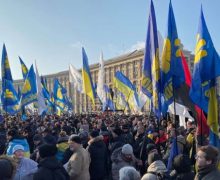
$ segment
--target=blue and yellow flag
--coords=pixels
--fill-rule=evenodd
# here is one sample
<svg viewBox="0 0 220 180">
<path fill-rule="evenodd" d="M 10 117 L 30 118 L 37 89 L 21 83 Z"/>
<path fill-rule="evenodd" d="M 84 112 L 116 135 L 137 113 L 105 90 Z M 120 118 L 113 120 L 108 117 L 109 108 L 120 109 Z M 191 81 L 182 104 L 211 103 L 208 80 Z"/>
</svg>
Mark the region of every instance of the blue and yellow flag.
<svg viewBox="0 0 220 180">
<path fill-rule="evenodd" d="M 36 80 L 36 76 L 34 71 L 33 64 L 30 68 L 24 83 L 21 93 L 22 94 L 21 97 L 21 102 L 20 102 L 23 107 L 35 101 L 37 101 L 37 93 Z"/>
<path fill-rule="evenodd" d="M 55 79 L 54 82 L 54 87 L 53 91 L 54 93 L 53 95 L 55 106 L 57 106 L 59 109 L 64 110 L 65 106 L 65 99 L 64 95 L 66 91 L 63 87 L 58 80 L 59 79 Z"/>
<path fill-rule="evenodd" d="M 9 61 L 6 49 L 5 44 L 3 44 L 2 57 L 1 70 L 2 76 L 2 80 L 5 79 L 13 82 L 12 75 L 11 73 Z M 2 83 L 2 86 L 4 86 L 4 83 Z"/>
<path fill-rule="evenodd" d="M 220 59 L 218 54 L 215 49 L 205 21 L 202 9 L 201 8 L 201 12 L 198 32 L 197 37 L 197 41 L 195 51 L 194 67 L 192 79 L 192 85 L 190 91 L 190 96 L 193 102 L 201 108 L 205 112 L 208 114 L 207 123 L 210 128 L 210 143 L 216 146 L 219 146 L 219 135 L 218 112 L 218 108 L 216 90 L 216 80 L 215 82 L 216 77 L 220 76 Z"/>
<path fill-rule="evenodd" d="M 83 86 L 83 90 L 85 94 L 91 98 L 93 104 L 95 104 L 95 92 L 92 80 L 90 71 L 88 62 L 88 58 L 84 49 L 83 47 L 82 49 L 82 53 L 83 63 L 82 74 Z"/>
<path fill-rule="evenodd" d="M 130 108 L 131 109 L 135 111 L 138 111 L 139 106 L 139 102 L 138 95 L 136 89 L 136 88 L 124 74 L 118 71 L 115 74 L 115 76 L 113 82 L 115 88 L 122 93 L 123 93 Z"/>
<path fill-rule="evenodd" d="M 20 56 L 19 59 L 20 60 L 21 68 L 24 81 L 25 80 L 28 73 L 28 68 L 27 67 L 21 58 Z"/>
<path fill-rule="evenodd" d="M 160 97 L 161 99 L 160 90 L 160 72 L 159 53 L 158 38 L 157 33 L 157 29 L 156 20 L 153 2 L 151 1 L 149 18 L 148 21 L 148 26 L 146 42 L 145 46 L 144 61 L 143 67 L 142 84 L 142 92 L 148 96 L 151 100 L 152 105 L 151 107 L 156 116 L 159 117 L 161 116 L 161 102 Z"/>
<path fill-rule="evenodd" d="M 106 100 L 104 102 L 103 107 L 103 111 L 107 108 L 108 108 L 113 111 L 115 110 L 115 108 L 113 100 L 110 92 L 110 88 L 106 85 L 104 85 L 104 89 L 106 96 L 105 94 Z"/>
<path fill-rule="evenodd" d="M 164 43 L 162 55 L 161 70 L 161 87 L 163 95 L 164 100 L 163 109 L 165 112 L 167 111 L 168 107 L 173 101 L 173 97 L 174 92 L 173 91 L 174 89 L 179 87 L 185 80 L 184 72 L 182 64 L 181 53 L 181 44 L 180 39 L 178 39 L 177 29 L 176 26 L 175 19 L 171 2 L 170 0 L 168 18 L 167 30 L 167 34 Z"/>
<path fill-rule="evenodd" d="M 19 100 L 16 90 L 14 88 L 12 81 L 4 79 L 2 83 L 4 83 L 4 87 L 2 93 L 1 98 L 3 109 L 5 112 L 11 114 L 9 115 L 13 115 L 16 114 L 19 110 Z"/>
</svg>

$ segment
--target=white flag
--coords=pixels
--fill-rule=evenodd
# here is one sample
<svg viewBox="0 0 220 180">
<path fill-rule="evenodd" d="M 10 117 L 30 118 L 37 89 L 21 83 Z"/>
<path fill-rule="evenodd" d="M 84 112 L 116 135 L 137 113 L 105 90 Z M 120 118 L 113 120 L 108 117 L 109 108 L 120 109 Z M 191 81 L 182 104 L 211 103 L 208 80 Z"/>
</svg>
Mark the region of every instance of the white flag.
<svg viewBox="0 0 220 180">
<path fill-rule="evenodd" d="M 69 80 L 70 82 L 77 90 L 78 91 L 81 93 L 83 92 L 82 85 L 82 77 L 80 73 L 78 71 L 74 66 L 70 64 L 69 69 Z"/>
<path fill-rule="evenodd" d="M 36 63 L 35 61 L 36 75 L 36 79 L 37 89 L 37 93 L 38 109 L 38 114 L 41 115 L 42 115 L 43 112 L 47 110 L 47 105 L 46 107 L 45 101 L 42 90 L 41 78 L 40 78 L 37 67 Z"/>
<path fill-rule="evenodd" d="M 97 94 L 99 97 L 103 105 L 107 104 L 106 103 L 106 99 L 107 99 L 105 90 L 104 86 L 105 82 L 105 77 L 104 66 L 103 55 L 101 52 L 100 59 L 100 64 L 98 76 L 97 90 Z"/>
</svg>

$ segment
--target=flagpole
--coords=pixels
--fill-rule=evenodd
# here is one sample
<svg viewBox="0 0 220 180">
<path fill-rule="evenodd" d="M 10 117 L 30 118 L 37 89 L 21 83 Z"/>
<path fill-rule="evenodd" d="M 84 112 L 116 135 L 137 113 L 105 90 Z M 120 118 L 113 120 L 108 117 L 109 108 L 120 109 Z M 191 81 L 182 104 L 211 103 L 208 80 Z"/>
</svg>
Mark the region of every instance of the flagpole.
<svg viewBox="0 0 220 180">
<path fill-rule="evenodd" d="M 200 107 L 201 112 L 200 110 L 200 127 L 201 125 L 200 129 L 201 127 L 200 138 L 201 142 L 200 145 L 203 146 L 203 144 L 202 139 L 203 141 L 202 134 L 203 128 L 202 127 L 202 123 L 203 125 L 202 120 L 202 109 Z"/>
<path fill-rule="evenodd" d="M 173 100 L 174 104 L 174 121 L 175 119 L 174 123 L 175 131 L 176 145 L 176 149 L 178 153 L 178 148 L 177 141 L 178 143 L 177 138 L 177 127 L 176 114 L 176 107 L 175 102 L 176 104 L 175 95 L 175 91 L 173 85 L 173 79 L 172 82 L 173 94 L 174 102 Z"/>
</svg>

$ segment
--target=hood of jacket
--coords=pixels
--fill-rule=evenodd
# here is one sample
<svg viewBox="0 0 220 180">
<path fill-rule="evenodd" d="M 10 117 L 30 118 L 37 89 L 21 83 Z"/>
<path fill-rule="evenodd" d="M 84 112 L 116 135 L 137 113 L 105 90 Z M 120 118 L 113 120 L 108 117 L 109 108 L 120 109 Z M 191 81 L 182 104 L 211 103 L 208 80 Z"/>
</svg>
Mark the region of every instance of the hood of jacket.
<svg viewBox="0 0 220 180">
<path fill-rule="evenodd" d="M 167 172 L 167 169 L 165 165 L 161 160 L 156 160 L 158 161 L 155 161 L 148 167 L 147 172 Z"/>
</svg>

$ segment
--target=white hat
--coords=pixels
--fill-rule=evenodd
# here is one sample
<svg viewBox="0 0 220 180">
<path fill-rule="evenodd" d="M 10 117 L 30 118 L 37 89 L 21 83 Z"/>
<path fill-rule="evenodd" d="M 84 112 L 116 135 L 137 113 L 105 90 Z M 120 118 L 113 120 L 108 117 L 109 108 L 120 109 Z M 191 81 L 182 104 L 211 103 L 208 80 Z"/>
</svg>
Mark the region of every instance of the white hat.
<svg viewBox="0 0 220 180">
<path fill-rule="evenodd" d="M 21 150 L 24 151 L 24 146 L 20 145 L 15 145 L 12 150 L 12 154 L 14 154 L 17 150 Z"/>
</svg>

